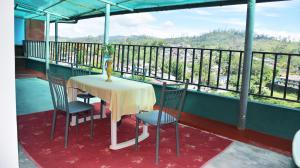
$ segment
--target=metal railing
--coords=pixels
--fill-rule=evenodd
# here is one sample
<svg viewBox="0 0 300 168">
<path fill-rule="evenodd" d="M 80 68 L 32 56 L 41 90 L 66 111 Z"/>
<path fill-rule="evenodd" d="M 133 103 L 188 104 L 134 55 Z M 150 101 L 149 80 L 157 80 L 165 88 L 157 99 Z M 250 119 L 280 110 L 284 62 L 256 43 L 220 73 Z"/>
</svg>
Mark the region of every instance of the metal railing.
<svg viewBox="0 0 300 168">
<path fill-rule="evenodd" d="M 130 45 L 124 44 L 113 44 L 115 51 L 112 56 L 113 62 L 113 68 L 115 72 L 120 72 L 121 75 L 134 73 L 134 69 L 139 69 L 149 78 L 179 82 L 183 82 L 187 79 L 190 79 L 190 85 L 194 86 L 194 90 L 204 90 L 229 91 L 237 93 L 240 92 L 242 73 L 243 51 L 235 50 L 210 49 L 202 48 L 194 48 L 163 46 Z M 300 102 L 300 54 L 286 53 L 260 52 L 253 52 L 250 86 L 250 94 L 255 96 L 271 98 L 296 102 Z M 102 59 L 101 44 L 97 43 L 59 42 L 50 42 L 50 61 L 57 62 L 79 64 L 101 69 Z M 37 58 L 45 59 L 45 41 L 24 41 L 25 56 Z"/>
</svg>

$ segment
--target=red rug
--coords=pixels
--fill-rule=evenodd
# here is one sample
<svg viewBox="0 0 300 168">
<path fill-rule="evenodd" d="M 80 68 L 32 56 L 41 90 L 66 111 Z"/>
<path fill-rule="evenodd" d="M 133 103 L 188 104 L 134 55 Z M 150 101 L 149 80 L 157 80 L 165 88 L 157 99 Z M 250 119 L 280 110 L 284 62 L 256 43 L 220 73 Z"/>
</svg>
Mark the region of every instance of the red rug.
<svg viewBox="0 0 300 168">
<path fill-rule="evenodd" d="M 69 135 L 68 148 L 64 149 L 64 136 L 65 114 L 58 114 L 55 136 L 53 141 L 50 140 L 50 135 L 52 111 L 48 111 L 26 115 L 18 116 L 18 126 L 19 140 L 25 152 L 39 167 L 48 168 L 113 168 L 128 167 L 135 168 L 168 167 L 199 167 L 225 149 L 231 142 L 230 140 L 196 129 L 180 125 L 180 156 L 176 158 L 175 130 L 173 125 L 161 127 L 160 163 L 158 167 L 155 164 L 155 127 L 149 127 L 150 137 L 139 143 L 140 146 L 137 152 L 133 146 L 123 149 L 114 151 L 109 149 L 110 141 L 110 119 L 95 120 L 94 139 L 91 141 L 89 137 L 90 123 L 80 124 L 78 137 L 76 138 L 75 126 L 70 128 Z M 123 121 L 120 127 L 118 127 L 118 140 L 121 141 L 132 139 L 135 135 L 135 124 L 134 117 L 126 117 Z"/>
</svg>

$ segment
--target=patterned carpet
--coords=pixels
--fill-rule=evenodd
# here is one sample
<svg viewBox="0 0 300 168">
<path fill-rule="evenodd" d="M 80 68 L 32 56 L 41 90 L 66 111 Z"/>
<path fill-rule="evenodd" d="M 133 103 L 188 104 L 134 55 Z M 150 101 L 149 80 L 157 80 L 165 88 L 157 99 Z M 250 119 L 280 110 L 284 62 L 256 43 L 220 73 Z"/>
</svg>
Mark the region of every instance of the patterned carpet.
<svg viewBox="0 0 300 168">
<path fill-rule="evenodd" d="M 24 149 L 34 161 L 38 165 L 44 168 L 63 167 L 83 167 L 87 168 L 91 167 L 120 167 L 127 165 L 126 167 L 154 167 L 155 151 L 155 127 L 149 127 L 150 136 L 145 141 L 141 142 L 138 152 L 132 146 L 121 150 L 113 151 L 108 148 L 110 144 L 110 118 L 95 121 L 95 137 L 91 141 L 89 137 L 89 122 L 80 125 L 78 138 L 76 135 L 75 128 L 70 128 L 69 145 L 67 149 L 63 148 L 65 115 L 60 114 L 57 121 L 55 138 L 52 142 L 49 137 L 51 125 L 51 111 L 18 116 L 18 126 L 20 143 Z M 162 127 L 161 130 L 160 167 L 199 167 L 225 149 L 232 141 L 214 135 L 194 128 L 184 126 L 180 125 L 180 135 L 181 153 L 180 157 L 176 157 L 175 146 L 175 130 L 173 125 Z M 123 141 L 133 138 L 135 134 L 134 132 L 135 124 L 134 118 L 129 117 L 124 120 L 118 130 L 118 140 Z"/>
<path fill-rule="evenodd" d="M 195 160 L 202 161 L 198 166 L 202 165 L 203 167 L 208 168 L 267 168 L 271 167 L 278 168 L 293 168 L 294 166 L 290 157 L 286 156 L 264 149 L 235 141 L 223 151 L 207 162 L 203 165 L 205 161 L 202 157 L 194 158 Z M 35 112 L 46 111 L 52 109 L 52 104 L 50 95 L 48 82 L 37 78 L 25 78 L 21 79 L 16 79 L 17 109 L 18 115 L 37 113 Z M 103 140 L 107 135 L 99 129 L 95 129 L 95 138 L 92 142 L 89 139 L 87 134 L 83 132 L 88 129 L 89 125 L 80 127 L 79 131 L 78 142 L 74 141 L 75 131 L 72 127 L 69 135 L 74 139 L 69 141 L 69 148 L 76 152 L 71 154 L 76 159 L 77 153 L 80 152 L 82 138 L 85 138 L 87 142 L 91 143 L 95 141 L 108 144 L 108 140 Z M 28 145 L 35 143 L 39 143 L 41 137 L 39 131 L 34 133 L 38 135 L 34 136 L 33 132 L 29 131 L 28 135 L 24 136 L 25 140 L 19 137 L 20 143 L 22 140 L 23 144 L 19 148 L 19 162 L 21 168 L 34 168 L 37 166 L 31 160 L 24 152 L 22 148 L 26 146 L 26 142 L 29 141 Z M 136 164 L 142 160 L 139 156 L 145 156 L 144 152 L 143 149 L 147 148 L 141 143 L 141 149 L 137 152 L 131 148 L 126 149 L 133 151 L 136 157 L 133 160 Z M 155 149 L 153 145 L 155 141 L 148 138 L 147 141 L 151 141 L 152 145 L 149 149 L 149 154 L 152 156 L 146 156 L 148 158 L 148 162 L 153 166 L 154 160 L 154 153 Z M 181 131 L 183 138 L 186 137 L 195 138 L 197 143 L 204 144 L 206 143 L 207 138 L 197 139 L 199 137 L 190 136 L 190 134 L 183 134 L 185 131 Z M 56 163 L 55 157 L 53 158 L 48 156 L 52 156 L 54 152 L 59 155 L 60 152 L 50 150 L 52 151 L 52 155 L 43 156 L 47 163 L 52 162 Z M 63 146 L 62 137 L 63 133 L 56 132 L 56 139 L 61 142 L 55 142 L 61 149 Z M 193 145 L 188 145 L 184 142 L 181 142 L 181 148 L 191 149 L 195 148 L 203 152 L 203 149 Z M 171 142 L 170 146 L 172 159 L 177 160 L 176 154 L 174 153 L 175 147 L 175 143 Z M 107 158 L 116 156 L 114 151 L 110 151 L 108 148 L 104 148 L 104 152 L 110 155 L 105 157 Z M 50 129 L 49 128 L 44 132 L 45 139 L 49 140 Z M 49 121 L 41 120 L 46 122 L 39 123 L 36 127 L 49 125 Z M 171 167 L 175 164 L 166 164 L 162 161 L 161 167 Z M 121 166 L 119 167 L 127 167 L 123 161 L 118 159 L 117 161 Z M 22 127 L 26 130 L 32 128 L 25 122 Z M 121 129 L 130 126 L 130 121 L 129 124 L 122 124 Z M 39 138 L 31 140 L 26 139 L 26 137 L 34 137 L 37 136 Z M 126 156 L 126 150 L 121 150 L 120 153 Z M 32 115 L 26 115 L 24 116 L 19 116 L 18 118 L 28 117 Z M 41 146 L 37 146 L 33 148 L 38 151 Z M 94 102 L 99 102 L 99 98 L 91 101 Z M 44 154 L 48 154 L 49 150 L 44 150 Z M 103 124 L 96 123 L 96 128 Z M 80 167 L 80 165 L 76 164 L 72 167 Z M 111 159 L 112 164 L 115 164 L 115 160 Z M 208 136 L 211 135 L 201 131 L 201 132 Z M 102 168 L 109 167 L 102 164 Z M 174 135 L 167 136 L 165 138 L 173 137 Z M 183 162 L 182 167 L 187 167 Z M 24 131 L 21 131 L 20 134 L 24 134 Z M 167 139 L 161 138 L 164 142 Z M 62 167 L 60 164 L 55 167 Z M 183 150 L 180 155 L 184 155 Z M 161 159 L 166 159 L 163 155 Z M 101 157 L 99 161 L 104 161 Z M 96 153 L 100 153 L 99 149 Z M 141 167 L 145 167 L 143 163 Z M 92 157 L 98 156 L 99 155 L 94 155 Z M 48 117 L 43 119 L 50 119 Z"/>
</svg>

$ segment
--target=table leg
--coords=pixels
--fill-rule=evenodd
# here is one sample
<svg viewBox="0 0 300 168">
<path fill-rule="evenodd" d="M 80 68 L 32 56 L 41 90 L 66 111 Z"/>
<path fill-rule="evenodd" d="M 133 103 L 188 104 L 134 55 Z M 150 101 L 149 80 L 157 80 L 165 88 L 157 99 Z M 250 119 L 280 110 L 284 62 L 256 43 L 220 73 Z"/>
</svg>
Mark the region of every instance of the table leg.
<svg viewBox="0 0 300 168">
<path fill-rule="evenodd" d="M 106 118 L 107 117 L 106 114 L 106 102 L 105 101 L 101 99 L 101 103 L 100 112 L 102 115 L 101 114 L 102 118 Z"/>
<path fill-rule="evenodd" d="M 126 147 L 131 146 L 135 144 L 135 138 L 132 139 L 124 142 L 118 143 L 117 142 L 117 122 L 111 120 L 111 142 L 110 149 L 115 150 L 121 149 Z M 144 124 L 143 127 L 143 131 L 141 135 L 139 135 L 138 140 L 138 142 L 145 140 L 148 136 L 149 138 L 148 127 L 148 126 Z"/>
</svg>

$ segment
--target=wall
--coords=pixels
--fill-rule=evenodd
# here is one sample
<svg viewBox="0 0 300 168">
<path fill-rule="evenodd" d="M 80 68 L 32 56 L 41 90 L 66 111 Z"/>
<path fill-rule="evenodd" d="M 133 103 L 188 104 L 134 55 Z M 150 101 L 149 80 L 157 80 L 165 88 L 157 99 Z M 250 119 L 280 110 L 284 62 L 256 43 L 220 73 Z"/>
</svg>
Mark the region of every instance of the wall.
<svg viewBox="0 0 300 168">
<path fill-rule="evenodd" d="M 33 20 L 26 20 L 26 40 L 44 40 L 44 23 L 43 21 Z"/>
<path fill-rule="evenodd" d="M 1 57 L 0 66 L 1 85 L 0 90 L 0 103 L 1 107 L 0 114 L 1 114 L 0 121 L 0 131 L 1 135 L 0 142 L 0 168 L 18 168 L 18 148 L 17 133 L 16 110 L 15 82 L 15 70 L 14 63 L 15 59 L 14 54 L 14 1 L 6 0 L 1 1 L 0 10 L 0 23 L 1 27 L 0 36 L 1 37 L 0 44 Z"/>
<path fill-rule="evenodd" d="M 15 45 L 23 45 L 23 41 L 25 38 L 25 20 L 20 18 L 16 18 L 15 16 L 14 25 L 14 31 L 15 39 L 14 37 Z"/>
<path fill-rule="evenodd" d="M 255 131 L 279 137 L 287 139 L 292 139 L 295 133 L 300 127 L 300 110 L 273 105 L 260 103 L 256 102 L 250 101 L 248 105 L 247 128 Z M 206 118 L 222 122 L 233 125 L 237 125 L 238 121 L 239 111 L 239 101 L 237 98 L 233 98 L 205 93 L 193 91 L 189 91 L 187 95 L 185 106 L 183 111 L 189 113 L 197 115 Z M 72 73 L 69 68 L 64 67 L 56 65 L 51 65 L 50 69 L 67 77 Z M 45 70 L 45 64 L 42 62 L 37 62 L 32 60 L 28 60 L 27 67 L 41 71 Z M 156 94 L 158 101 L 160 96 L 161 85 L 153 84 Z"/>
</svg>

